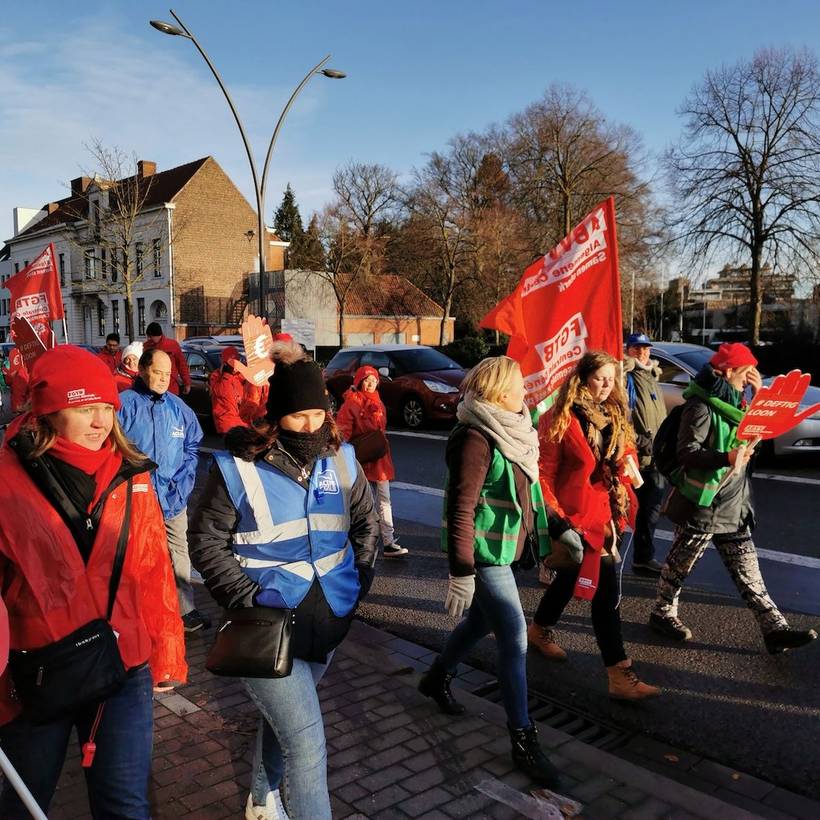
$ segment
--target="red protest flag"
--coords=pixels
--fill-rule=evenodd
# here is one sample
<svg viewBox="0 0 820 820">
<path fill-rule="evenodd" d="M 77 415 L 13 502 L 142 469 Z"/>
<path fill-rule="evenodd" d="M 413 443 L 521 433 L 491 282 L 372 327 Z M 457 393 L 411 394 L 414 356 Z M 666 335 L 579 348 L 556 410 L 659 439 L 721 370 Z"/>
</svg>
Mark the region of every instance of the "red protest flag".
<svg viewBox="0 0 820 820">
<path fill-rule="evenodd" d="M 11 295 L 11 313 L 25 317 L 43 338 L 47 338 L 46 328 L 50 333 L 50 321 L 64 318 L 64 311 L 57 268 L 55 261 L 56 256 L 53 242 L 32 262 L 12 277 L 7 280 L 6 285 Z"/>
<path fill-rule="evenodd" d="M 54 335 L 49 327 L 47 337 L 37 331 L 28 319 L 18 313 L 13 316 L 11 327 L 11 332 L 16 348 L 19 352 L 26 370 L 30 371 L 32 365 L 37 358 L 48 349 L 54 348 Z"/>
<path fill-rule="evenodd" d="M 536 417 L 549 408 L 558 388 L 587 350 L 604 350 L 618 359 L 623 358 L 621 306 L 614 200 L 611 196 L 596 207 L 554 248 L 527 268 L 515 290 L 484 317 L 481 327 L 496 329 L 509 335 L 508 354 L 519 362 L 525 381 L 527 405 Z"/>
</svg>

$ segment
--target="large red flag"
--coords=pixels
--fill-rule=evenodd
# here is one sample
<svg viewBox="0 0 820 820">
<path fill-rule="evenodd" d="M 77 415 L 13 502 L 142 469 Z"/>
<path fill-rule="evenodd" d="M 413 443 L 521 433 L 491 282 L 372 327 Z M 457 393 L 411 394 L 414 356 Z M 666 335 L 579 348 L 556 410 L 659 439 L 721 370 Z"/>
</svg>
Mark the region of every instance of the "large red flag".
<svg viewBox="0 0 820 820">
<path fill-rule="evenodd" d="M 64 311 L 57 268 L 55 262 L 56 255 L 52 242 L 37 258 L 22 270 L 7 280 L 6 285 L 11 294 L 11 314 L 17 313 L 29 321 L 41 337 L 46 338 L 50 329 L 50 321 L 64 318 Z"/>
<path fill-rule="evenodd" d="M 605 350 L 618 359 L 622 358 L 622 322 L 614 200 L 611 196 L 596 207 L 551 251 L 528 267 L 515 290 L 484 317 L 481 327 L 496 329 L 509 335 L 508 355 L 520 362 L 527 392 L 526 403 L 536 418 L 551 406 L 558 388 L 587 350 Z"/>
</svg>

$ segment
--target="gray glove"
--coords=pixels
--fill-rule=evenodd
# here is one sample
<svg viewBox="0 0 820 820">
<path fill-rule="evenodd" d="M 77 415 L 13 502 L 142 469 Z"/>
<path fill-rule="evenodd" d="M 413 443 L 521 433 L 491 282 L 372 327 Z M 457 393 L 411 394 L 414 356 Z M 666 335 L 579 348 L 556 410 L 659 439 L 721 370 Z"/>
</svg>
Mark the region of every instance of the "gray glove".
<svg viewBox="0 0 820 820">
<path fill-rule="evenodd" d="M 568 555 L 574 562 L 580 565 L 583 561 L 584 547 L 582 539 L 579 533 L 575 530 L 570 528 L 560 535 L 558 540 L 562 543 L 567 546 Z"/>
<path fill-rule="evenodd" d="M 459 617 L 463 614 L 464 610 L 470 607 L 475 591 L 475 576 L 450 576 L 448 589 L 445 601 L 445 606 L 450 616 Z"/>
</svg>

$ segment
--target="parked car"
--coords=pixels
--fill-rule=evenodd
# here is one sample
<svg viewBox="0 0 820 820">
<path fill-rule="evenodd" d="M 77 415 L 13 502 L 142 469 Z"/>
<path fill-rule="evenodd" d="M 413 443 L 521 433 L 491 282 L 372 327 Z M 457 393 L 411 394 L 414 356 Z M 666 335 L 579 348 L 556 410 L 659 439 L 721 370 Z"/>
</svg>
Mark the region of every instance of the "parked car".
<svg viewBox="0 0 820 820">
<path fill-rule="evenodd" d="M 233 344 L 240 353 L 240 359 L 245 362 L 244 351 L 241 337 L 200 337 L 185 340 L 180 344 L 191 374 L 191 391 L 186 395 L 182 396 L 183 400 L 193 409 L 203 426 L 212 429 L 212 412 L 209 388 L 210 374 L 222 366 L 221 354 L 226 345 L 213 342 L 211 338 L 227 338 L 232 340 L 227 344 Z"/>
<path fill-rule="evenodd" d="M 355 372 L 360 366 L 370 365 L 380 373 L 379 393 L 390 416 L 411 428 L 417 428 L 429 421 L 454 421 L 457 406 L 461 397 L 460 386 L 466 374 L 461 365 L 433 348 L 419 345 L 384 344 L 342 348 L 330 361 L 324 371 L 326 383 L 333 402 L 337 407 L 341 405 L 344 392 L 351 386 Z"/>
<path fill-rule="evenodd" d="M 714 354 L 712 349 L 697 345 L 681 343 L 655 343 L 651 351 L 651 356 L 659 361 L 662 373 L 660 380 L 665 402 L 668 410 L 684 401 L 682 394 L 691 379 Z M 795 427 L 765 445 L 770 454 L 776 456 L 798 453 L 820 453 L 820 411 L 803 421 Z M 820 387 L 809 386 L 800 409 L 820 403 Z M 772 381 L 772 377 L 765 377 L 763 381 L 766 385 Z"/>
</svg>

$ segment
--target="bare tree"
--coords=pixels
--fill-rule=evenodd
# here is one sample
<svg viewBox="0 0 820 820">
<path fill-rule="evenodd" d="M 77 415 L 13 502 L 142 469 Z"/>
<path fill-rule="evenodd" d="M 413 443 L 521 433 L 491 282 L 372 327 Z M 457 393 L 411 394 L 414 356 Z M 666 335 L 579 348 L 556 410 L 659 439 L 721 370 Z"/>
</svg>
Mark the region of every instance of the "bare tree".
<svg viewBox="0 0 820 820">
<path fill-rule="evenodd" d="M 329 284 L 335 296 L 339 314 L 338 329 L 340 347 L 345 345 L 345 329 L 344 320 L 350 294 L 357 287 L 370 278 L 372 270 L 380 265 L 381 243 L 373 237 L 366 238 L 359 234 L 337 205 L 326 207 L 313 224 L 317 242 L 313 244 L 315 259 L 309 255 L 303 260 L 311 275 Z"/>
<path fill-rule="evenodd" d="M 370 164 L 351 162 L 336 171 L 333 177 L 333 188 L 338 198 L 337 207 L 340 215 L 346 217 L 355 229 L 364 237 L 371 237 L 377 230 L 380 223 L 389 222 L 392 210 L 396 204 L 398 191 L 396 174 L 385 166 L 378 164 Z"/>
<path fill-rule="evenodd" d="M 752 343 L 759 343 L 763 295 L 762 272 L 767 262 L 775 271 L 800 265 L 811 271 L 816 268 L 820 235 L 820 137 L 820 81 L 816 59 L 812 53 L 783 50 L 760 50 L 750 61 L 708 72 L 683 104 L 679 112 L 686 120 L 680 144 L 666 152 L 665 163 L 674 200 L 675 218 L 670 222 L 673 238 L 691 259 L 702 266 L 718 257 L 743 254 L 750 262 L 750 303 L 749 329 Z"/>
<path fill-rule="evenodd" d="M 101 291 L 111 294 L 123 294 L 127 337 L 134 340 L 133 309 L 135 286 L 144 279 L 148 266 L 159 261 L 157 257 L 171 246 L 174 237 L 168 235 L 168 220 L 163 209 L 146 211 L 154 181 L 153 173 L 144 174 L 136 155 L 127 155 L 118 147 L 109 148 L 96 140 L 86 147 L 93 161 L 93 169 L 87 170 L 86 185 L 72 197 L 67 207 L 74 218 L 68 237 L 81 252 L 87 270 L 93 270 L 94 283 Z"/>
</svg>

